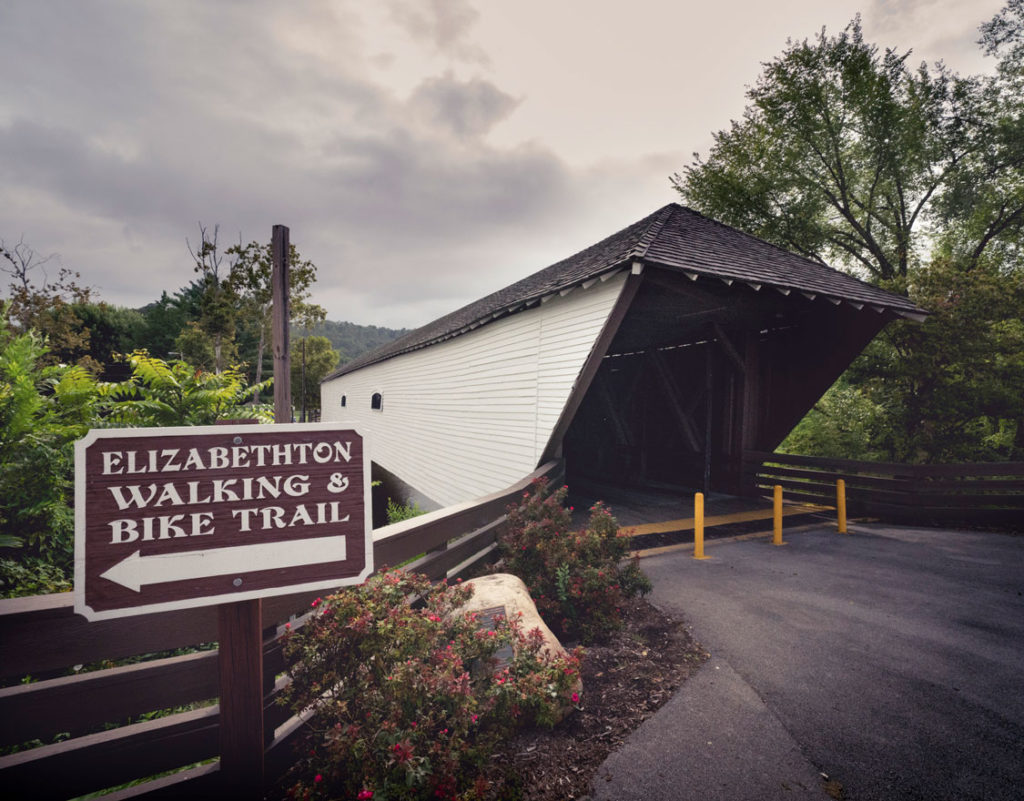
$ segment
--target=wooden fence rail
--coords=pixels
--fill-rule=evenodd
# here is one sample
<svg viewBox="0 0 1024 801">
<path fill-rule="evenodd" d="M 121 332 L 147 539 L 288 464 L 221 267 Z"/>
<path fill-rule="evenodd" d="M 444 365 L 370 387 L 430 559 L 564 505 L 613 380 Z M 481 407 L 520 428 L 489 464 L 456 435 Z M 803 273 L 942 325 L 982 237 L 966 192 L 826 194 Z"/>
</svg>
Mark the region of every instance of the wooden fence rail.
<svg viewBox="0 0 1024 801">
<path fill-rule="evenodd" d="M 175 770 L 174 775 L 117 791 L 104 799 L 225 797 L 217 779 L 218 728 L 217 607 L 206 607 L 89 623 L 74 613 L 70 594 L 0 600 L 0 748 L 20 747 L 37 740 L 41 743 L 0 757 L 0 798 L 66 799 Z M 507 489 L 465 504 L 447 508 L 373 531 L 375 566 L 394 565 L 424 554 L 408 567 L 436 579 L 464 572 L 486 559 L 504 525 L 506 509 L 539 477 L 561 479 L 562 463 L 552 461 Z M 279 640 L 286 620 L 299 627 L 316 593 L 303 593 L 263 600 L 265 701 L 264 724 L 268 739 L 267 780 L 280 775 L 291 763 L 291 743 L 302 724 L 275 700 L 284 687 L 285 662 Z M 165 716 L 160 711 L 197 707 Z"/>
<path fill-rule="evenodd" d="M 787 498 L 831 506 L 835 504 L 835 482 L 842 477 L 846 484 L 848 510 L 850 514 L 873 516 L 900 522 L 993 525 L 1021 525 L 1024 520 L 1024 462 L 924 465 L 896 464 L 754 452 L 745 453 L 748 477 L 759 491 L 770 493 L 773 485 L 781 483 Z"/>
</svg>

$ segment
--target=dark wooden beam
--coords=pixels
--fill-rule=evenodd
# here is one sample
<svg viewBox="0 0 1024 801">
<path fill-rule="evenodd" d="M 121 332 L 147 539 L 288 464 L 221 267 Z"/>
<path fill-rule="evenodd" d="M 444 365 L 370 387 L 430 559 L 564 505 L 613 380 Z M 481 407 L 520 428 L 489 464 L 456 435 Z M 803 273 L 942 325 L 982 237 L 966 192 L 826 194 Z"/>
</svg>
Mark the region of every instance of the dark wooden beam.
<svg viewBox="0 0 1024 801">
<path fill-rule="evenodd" d="M 748 330 L 745 335 L 742 404 L 740 441 L 742 450 L 752 449 L 757 440 L 761 395 L 760 367 L 761 351 L 760 332 Z"/>
<path fill-rule="evenodd" d="M 705 390 L 704 394 L 706 398 L 705 423 L 704 470 L 703 481 L 703 487 L 705 494 L 710 493 L 712 476 L 713 426 L 714 368 L 713 370 L 714 355 L 712 349 L 707 347 L 705 357 Z"/>
</svg>

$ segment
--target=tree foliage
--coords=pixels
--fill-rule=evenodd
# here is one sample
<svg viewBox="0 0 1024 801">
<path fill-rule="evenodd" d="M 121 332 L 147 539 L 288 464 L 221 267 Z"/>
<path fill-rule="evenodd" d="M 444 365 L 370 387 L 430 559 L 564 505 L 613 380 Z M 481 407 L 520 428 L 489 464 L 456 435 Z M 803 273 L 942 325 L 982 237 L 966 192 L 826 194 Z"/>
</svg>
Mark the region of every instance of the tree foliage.
<svg viewBox="0 0 1024 801">
<path fill-rule="evenodd" d="M 74 528 L 73 514 L 68 502 L 73 472 L 73 442 L 86 433 L 98 409 L 98 382 L 88 371 L 79 366 L 59 367 L 46 363 L 47 349 L 41 337 L 33 331 L 16 334 L 0 327 L 0 536 L 7 545 L 23 547 L 24 558 L 42 560 L 62 571 L 70 570 Z"/>
<path fill-rule="evenodd" d="M 364 326 L 349 322 L 340 322 L 326 320 L 309 326 L 308 334 L 326 337 L 331 343 L 332 347 L 339 353 L 339 364 L 344 364 L 407 333 L 407 329 L 393 329 L 376 326 Z"/>
<path fill-rule="evenodd" d="M 263 244 L 253 241 L 245 245 L 240 244 L 229 248 L 228 253 L 233 258 L 229 281 L 243 311 L 242 317 L 247 327 L 254 332 L 255 350 L 253 355 L 254 383 L 261 383 L 264 366 L 264 355 L 272 339 L 273 292 L 272 287 L 273 261 L 272 243 Z M 325 319 L 326 313 L 322 307 L 310 301 L 311 289 L 316 279 L 317 268 L 311 261 L 303 259 L 294 244 L 289 245 L 289 309 L 291 323 L 306 328 Z"/>
<path fill-rule="evenodd" d="M 858 16 L 836 37 L 822 31 L 814 41 L 791 42 L 784 53 L 769 63 L 747 95 L 749 103 L 742 119 L 714 135 L 714 144 L 706 159 L 699 157 L 672 181 L 687 203 L 714 218 L 816 260 L 858 268 L 877 281 L 902 286 L 909 272 L 928 259 L 931 247 L 928 225 L 963 217 L 965 210 L 986 201 L 959 230 L 963 250 L 976 259 L 996 239 L 1020 229 L 1024 198 L 1019 189 L 1019 114 L 1005 112 L 1006 87 L 997 81 L 956 75 L 942 65 L 909 67 L 910 52 L 884 51 L 864 40 Z"/>
<path fill-rule="evenodd" d="M 200 299 L 200 316 L 197 322 L 198 328 L 209 336 L 213 353 L 212 370 L 220 373 L 234 357 L 233 341 L 235 332 L 238 301 L 228 273 L 223 264 L 224 255 L 220 250 L 218 242 L 219 227 L 215 226 L 212 232 L 200 223 L 201 242 L 197 247 L 188 246 L 194 261 L 194 270 L 199 273 L 202 292 Z"/>
<path fill-rule="evenodd" d="M 198 321 L 200 314 L 200 303 L 203 292 L 202 284 L 196 280 L 172 294 L 164 290 L 158 300 L 143 307 L 140 311 L 145 321 L 142 336 L 136 347 L 146 349 L 149 353 L 164 358 L 181 357 L 181 350 L 178 346 L 177 339 L 190 321 Z"/>
<path fill-rule="evenodd" d="M 1006 273 L 993 264 L 982 264 L 967 272 L 955 259 L 937 257 L 913 277 L 911 296 L 933 313 L 921 324 L 902 322 L 893 325 L 869 347 L 848 373 L 851 381 L 857 383 L 865 397 L 885 410 L 884 425 L 875 427 L 872 438 L 877 448 L 893 461 L 921 462 L 1014 460 L 1024 458 L 1024 273 Z"/>
<path fill-rule="evenodd" d="M 62 266 L 56 267 L 56 277 L 51 277 L 52 268 L 47 268 L 58 258 L 56 253 L 41 257 L 22 237 L 16 245 L 8 246 L 0 239 L 0 271 L 9 277 L 8 291 L 9 305 L 4 316 L 4 325 L 12 331 L 22 333 L 33 330 L 46 337 L 49 346 L 45 359 L 50 362 L 84 359 L 86 366 L 95 367 L 97 362 L 88 357 L 90 343 L 89 332 L 76 312 L 77 306 L 91 302 L 91 290 L 79 285 L 80 274 Z"/>
<path fill-rule="evenodd" d="M 62 354 L 61 362 L 84 364 L 86 357 L 100 368 L 105 378 L 120 377 L 111 375 L 112 370 L 115 374 L 123 364 L 122 356 L 142 346 L 146 325 L 145 317 L 138 310 L 100 303 L 75 304 L 72 309 L 83 330 L 88 336 L 89 345 L 87 350 Z"/>
</svg>

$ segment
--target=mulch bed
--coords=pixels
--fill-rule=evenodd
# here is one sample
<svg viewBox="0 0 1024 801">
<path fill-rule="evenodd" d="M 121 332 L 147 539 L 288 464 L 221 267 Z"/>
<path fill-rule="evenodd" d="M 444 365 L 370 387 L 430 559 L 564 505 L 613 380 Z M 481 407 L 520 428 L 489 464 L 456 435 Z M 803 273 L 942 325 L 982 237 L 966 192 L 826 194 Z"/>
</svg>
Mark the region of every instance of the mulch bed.
<svg viewBox="0 0 1024 801">
<path fill-rule="evenodd" d="M 585 798 L 590 791 L 591 781 L 607 756 L 674 694 L 675 690 L 702 665 L 709 655 L 690 635 L 682 623 L 671 619 L 644 599 L 633 599 L 623 610 L 625 626 L 605 644 L 587 646 L 582 665 L 583 695 L 578 709 L 552 730 L 529 730 L 520 734 L 494 755 L 490 776 L 492 801 L 565 801 Z"/>
</svg>

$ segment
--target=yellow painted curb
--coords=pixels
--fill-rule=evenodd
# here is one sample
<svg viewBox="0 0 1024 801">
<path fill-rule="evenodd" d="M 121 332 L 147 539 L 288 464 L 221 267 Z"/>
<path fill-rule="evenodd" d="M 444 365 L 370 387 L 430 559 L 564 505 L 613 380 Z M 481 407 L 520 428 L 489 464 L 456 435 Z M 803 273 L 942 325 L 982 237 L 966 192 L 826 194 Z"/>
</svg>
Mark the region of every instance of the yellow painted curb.
<svg viewBox="0 0 1024 801">
<path fill-rule="evenodd" d="M 632 551 L 631 554 L 642 558 L 684 550 L 690 550 L 694 549 L 694 544 L 690 542 Z M 762 538 L 771 538 L 775 535 L 773 531 L 766 531 L 706 540 L 705 544 L 712 544 L 712 545 L 750 540 Z M 788 532 L 799 532 L 823 528 L 821 523 L 808 524 L 787 529 Z"/>
<path fill-rule="evenodd" d="M 682 519 L 621 527 L 618 532 L 632 536 L 689 530 L 694 527 L 694 517 Z M 753 510 L 723 515 L 710 516 L 705 518 L 705 527 L 772 519 L 772 509 L 766 510 Z M 826 510 L 831 507 L 811 505 L 783 507 L 783 517 Z"/>
</svg>

